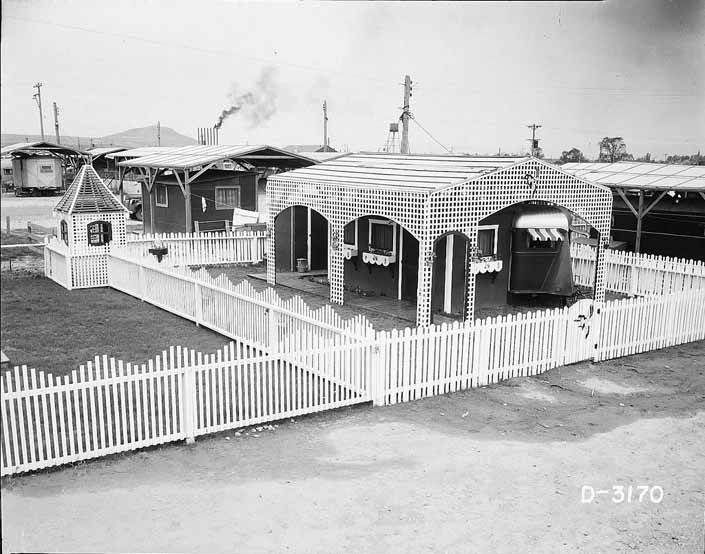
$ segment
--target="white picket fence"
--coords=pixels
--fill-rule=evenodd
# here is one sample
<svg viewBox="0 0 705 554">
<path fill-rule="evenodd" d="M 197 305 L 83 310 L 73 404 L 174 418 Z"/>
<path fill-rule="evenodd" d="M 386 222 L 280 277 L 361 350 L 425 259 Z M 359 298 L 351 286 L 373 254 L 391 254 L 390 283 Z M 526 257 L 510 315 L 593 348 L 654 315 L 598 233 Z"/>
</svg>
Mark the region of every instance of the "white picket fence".
<svg viewBox="0 0 705 554">
<path fill-rule="evenodd" d="M 273 352 L 287 352 L 320 348 L 332 345 L 358 341 L 374 334 L 372 326 L 362 314 L 344 321 L 329 304 L 313 310 L 298 296 L 284 301 L 273 288 L 257 292 L 247 280 L 235 286 L 224 274 L 215 279 L 204 270 L 192 271 L 186 268 L 169 268 L 148 259 L 134 259 L 112 252 L 108 258 L 109 286 L 214 330 L 235 340 L 243 340 L 252 345 Z"/>
<path fill-rule="evenodd" d="M 317 373 L 311 360 L 306 364 L 280 356 L 268 356 L 244 343 L 232 343 L 214 355 L 205 355 L 183 348 L 173 348 L 145 364 L 132 364 L 102 356 L 63 377 L 23 367 L 4 374 L 0 379 L 2 390 L 2 447 L 0 472 L 3 476 L 75 462 L 180 440 L 192 441 L 199 435 L 267 422 L 369 401 L 369 351 L 346 357 L 346 366 Z M 307 358 L 320 358 L 321 353 L 314 353 Z"/>
<path fill-rule="evenodd" d="M 661 295 L 688 290 L 705 289 L 705 262 L 623 251 L 605 250 L 605 278 L 607 290 L 632 296 Z M 595 268 L 596 250 L 592 246 L 573 244 L 571 250 L 574 278 L 577 285 L 593 286 Z"/>
<path fill-rule="evenodd" d="M 176 266 L 215 265 L 231 263 L 258 263 L 264 260 L 264 256 L 266 249 L 266 232 L 236 229 L 226 232 L 201 234 L 195 233 L 148 234 L 129 238 L 127 245 L 114 250 L 118 254 L 132 258 L 154 258 L 148 251 L 156 244 L 166 247 L 168 251 L 161 261 L 163 265 Z"/>
<path fill-rule="evenodd" d="M 705 289 L 701 289 L 660 296 L 637 297 L 606 302 L 598 315 L 599 335 L 595 345 L 595 360 L 600 361 L 655 350 L 689 342 L 705 339 Z"/>
</svg>

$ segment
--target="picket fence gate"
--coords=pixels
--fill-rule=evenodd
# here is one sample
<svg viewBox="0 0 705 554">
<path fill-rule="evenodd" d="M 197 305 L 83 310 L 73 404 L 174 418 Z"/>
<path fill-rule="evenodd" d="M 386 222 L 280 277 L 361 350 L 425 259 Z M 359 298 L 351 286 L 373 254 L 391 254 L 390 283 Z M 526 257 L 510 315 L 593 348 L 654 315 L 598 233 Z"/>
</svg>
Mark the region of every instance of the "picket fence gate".
<svg viewBox="0 0 705 554">
<path fill-rule="evenodd" d="M 206 355 L 179 346 L 144 364 L 130 364 L 103 355 L 62 377 L 21 366 L 0 377 L 2 389 L 2 432 L 1 475 L 8 475 L 56 466 L 181 440 L 192 441 L 198 436 L 341 407 L 369 401 L 369 347 L 344 356 L 334 356 L 343 363 L 328 365 L 328 354 L 319 351 L 291 356 L 266 354 L 242 342 L 234 342 L 215 354 Z"/>
</svg>

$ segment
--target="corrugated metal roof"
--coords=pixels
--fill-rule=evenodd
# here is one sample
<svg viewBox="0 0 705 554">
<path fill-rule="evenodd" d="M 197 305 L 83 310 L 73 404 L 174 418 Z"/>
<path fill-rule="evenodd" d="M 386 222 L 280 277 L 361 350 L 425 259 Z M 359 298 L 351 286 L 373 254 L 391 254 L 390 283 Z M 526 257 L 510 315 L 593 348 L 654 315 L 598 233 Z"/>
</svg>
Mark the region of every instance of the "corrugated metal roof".
<svg viewBox="0 0 705 554">
<path fill-rule="evenodd" d="M 151 147 L 140 147 L 107 154 L 106 157 L 111 159 L 124 158 L 137 158 L 157 153 L 164 153 L 177 147 L 169 147 L 153 146 Z"/>
<path fill-rule="evenodd" d="M 37 154 L 37 153 L 44 152 L 67 155 L 85 155 L 85 152 L 78 149 L 45 141 L 36 141 L 34 142 L 25 142 L 8 145 L 0 149 L 0 155 L 8 155 L 17 152 Z"/>
<path fill-rule="evenodd" d="M 278 180 L 310 180 L 334 184 L 398 187 L 422 190 L 431 190 L 465 181 L 469 179 L 513 164 L 526 159 L 510 157 L 488 157 L 412 155 L 377 153 L 362 153 L 345 155 L 313 166 L 282 173 L 272 177 Z"/>
<path fill-rule="evenodd" d="M 653 163 L 620 162 L 612 163 L 590 162 L 588 163 L 568 163 L 561 166 L 562 169 L 586 180 L 609 186 L 629 189 L 652 190 L 665 190 L 701 192 L 705 192 L 705 166 Z"/>
<path fill-rule="evenodd" d="M 54 211 L 70 214 L 75 213 L 95 213 L 118 212 L 127 212 L 127 210 L 109 190 L 91 165 L 87 164 L 81 167 L 73 182 L 54 209 Z"/>
<path fill-rule="evenodd" d="M 109 147 L 100 147 L 92 148 L 86 152 L 94 158 L 104 155 L 116 152 L 120 152 L 128 149 L 124 147 L 116 147 L 113 146 Z"/>
<path fill-rule="evenodd" d="M 155 153 L 124 161 L 118 164 L 122 166 L 179 169 L 190 169 L 227 159 L 241 159 L 256 158 L 259 152 L 272 151 L 281 159 L 301 160 L 312 164 L 316 162 L 310 158 L 266 145 L 194 145 L 189 146 L 173 148 L 165 152 Z"/>
</svg>

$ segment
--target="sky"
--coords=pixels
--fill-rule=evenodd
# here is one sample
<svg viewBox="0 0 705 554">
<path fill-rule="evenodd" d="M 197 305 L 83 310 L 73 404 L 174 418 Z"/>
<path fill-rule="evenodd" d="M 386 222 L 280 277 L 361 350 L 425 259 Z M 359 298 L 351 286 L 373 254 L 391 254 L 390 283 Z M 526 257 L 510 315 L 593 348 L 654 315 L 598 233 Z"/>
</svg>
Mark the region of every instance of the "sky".
<svg viewBox="0 0 705 554">
<path fill-rule="evenodd" d="M 705 1 L 629 0 L 597 2 L 253 2 L 137 0 L 87 1 L 3 0 L 1 43 L 1 130 L 8 133 L 39 133 L 33 85 L 42 81 L 45 130 L 53 130 L 52 102 L 59 104 L 61 134 L 97 137 L 158 122 L 194 138 L 198 127 L 215 125 L 220 112 L 235 103 L 243 108 L 224 120 L 220 135 L 220 144 L 322 144 L 322 102 L 327 100 L 330 144 L 337 149 L 378 151 L 387 141 L 389 123 L 398 120 L 402 107 L 404 75 L 412 78 L 410 146 L 413 153 L 526 153 L 531 132 L 526 125 L 536 122 L 543 152 L 551 158 L 575 146 L 595 158 L 602 136 L 624 136 L 629 153 L 656 157 L 705 151 Z"/>
</svg>

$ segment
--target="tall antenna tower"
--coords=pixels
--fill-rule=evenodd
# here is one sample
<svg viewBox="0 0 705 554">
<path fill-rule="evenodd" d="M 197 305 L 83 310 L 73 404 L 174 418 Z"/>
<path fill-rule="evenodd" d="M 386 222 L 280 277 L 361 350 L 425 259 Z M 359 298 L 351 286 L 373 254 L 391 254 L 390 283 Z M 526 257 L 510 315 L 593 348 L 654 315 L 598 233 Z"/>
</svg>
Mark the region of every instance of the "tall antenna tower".
<svg viewBox="0 0 705 554">
<path fill-rule="evenodd" d="M 386 141 L 385 146 L 383 151 L 389 153 L 397 153 L 397 141 L 399 130 L 399 124 L 396 122 L 394 122 L 389 124 L 389 133 Z"/>
</svg>

